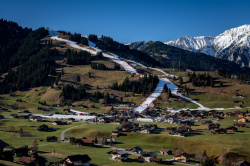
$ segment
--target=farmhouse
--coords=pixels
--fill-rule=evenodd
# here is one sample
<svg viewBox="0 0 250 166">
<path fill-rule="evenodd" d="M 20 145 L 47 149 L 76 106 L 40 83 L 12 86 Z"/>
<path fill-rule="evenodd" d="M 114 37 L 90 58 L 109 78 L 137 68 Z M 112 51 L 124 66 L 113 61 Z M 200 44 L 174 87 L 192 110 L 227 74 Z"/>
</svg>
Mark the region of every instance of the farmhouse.
<svg viewBox="0 0 250 166">
<path fill-rule="evenodd" d="M 93 146 L 94 144 L 94 140 L 92 139 L 82 138 L 84 139 L 76 139 L 75 141 L 75 145 L 80 146 Z"/>
<path fill-rule="evenodd" d="M 174 156 L 174 160 L 176 161 L 183 162 L 187 162 L 190 158 L 190 156 L 188 154 L 184 153 L 182 154 L 178 154 Z"/>
<path fill-rule="evenodd" d="M 143 149 L 141 147 L 137 146 L 133 147 L 129 150 L 129 151 L 137 153 L 142 153 L 143 151 Z"/>
<path fill-rule="evenodd" d="M 67 156 L 60 161 L 59 163 L 63 164 L 62 165 L 62 166 L 73 165 L 80 165 L 87 166 L 91 165 L 89 163 L 89 161 L 92 159 L 86 154 L 82 155 L 77 155 Z"/>
<path fill-rule="evenodd" d="M 128 157 L 130 154 L 123 150 L 116 150 L 118 149 L 111 151 L 106 154 L 108 154 L 112 155 L 112 160 L 120 161 L 124 161 L 128 160 Z"/>
<path fill-rule="evenodd" d="M 56 136 L 51 136 L 53 137 L 47 137 L 47 142 L 57 142 L 57 138 L 58 139 Z"/>
<path fill-rule="evenodd" d="M 247 118 L 241 118 L 237 120 L 237 122 L 241 122 L 245 123 L 249 121 L 248 120 Z"/>
<path fill-rule="evenodd" d="M 50 123 L 53 125 L 66 125 L 68 123 L 66 122 L 58 121 L 54 121 Z"/>
<path fill-rule="evenodd" d="M 28 157 L 22 157 L 17 161 L 21 164 L 28 165 L 33 166 L 31 165 L 36 165 L 36 158 Z"/>
<path fill-rule="evenodd" d="M 161 158 L 150 158 L 149 161 L 151 163 L 160 164 L 162 160 Z"/>
<path fill-rule="evenodd" d="M 161 149 L 160 150 L 160 154 L 164 155 L 168 155 L 172 154 L 172 151 L 168 149 L 163 148 Z"/>
<path fill-rule="evenodd" d="M 144 162 L 150 162 L 150 158 L 156 158 L 157 156 L 157 154 L 153 152 L 148 152 L 150 153 L 144 153 L 139 157 L 138 158 L 139 161 Z"/>
<path fill-rule="evenodd" d="M 32 116 L 28 119 L 31 121 L 36 122 L 40 121 L 39 122 L 43 121 L 43 118 L 39 116 Z"/>
</svg>

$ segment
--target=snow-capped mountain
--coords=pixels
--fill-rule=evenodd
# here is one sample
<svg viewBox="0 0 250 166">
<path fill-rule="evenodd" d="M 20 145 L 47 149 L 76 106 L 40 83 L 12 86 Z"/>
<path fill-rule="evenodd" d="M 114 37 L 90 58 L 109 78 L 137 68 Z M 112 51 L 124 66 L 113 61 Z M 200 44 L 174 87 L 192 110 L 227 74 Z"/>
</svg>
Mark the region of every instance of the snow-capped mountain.
<svg viewBox="0 0 250 166">
<path fill-rule="evenodd" d="M 216 57 L 230 60 L 235 62 L 241 65 L 241 66 L 245 66 L 250 67 L 250 25 L 244 25 L 239 27 L 230 29 L 219 35 L 215 37 L 209 37 L 204 36 L 196 37 L 191 37 L 185 36 L 173 41 L 165 42 L 165 44 L 177 47 L 186 50 L 194 52 L 199 52 Z"/>
</svg>

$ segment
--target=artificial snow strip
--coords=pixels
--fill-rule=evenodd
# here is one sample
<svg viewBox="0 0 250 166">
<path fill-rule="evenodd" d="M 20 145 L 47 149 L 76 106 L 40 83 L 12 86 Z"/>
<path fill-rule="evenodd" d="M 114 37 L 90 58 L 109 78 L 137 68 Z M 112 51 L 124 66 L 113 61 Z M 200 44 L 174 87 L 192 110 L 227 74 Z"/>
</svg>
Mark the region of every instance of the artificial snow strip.
<svg viewBox="0 0 250 166">
<path fill-rule="evenodd" d="M 153 101 L 157 99 L 159 97 L 163 90 L 164 85 L 167 84 L 167 87 L 172 90 L 171 91 L 173 95 L 179 96 L 193 103 L 198 105 L 200 107 L 197 109 L 201 109 L 205 110 L 209 108 L 207 108 L 193 100 L 184 96 L 177 92 L 178 88 L 175 84 L 172 83 L 169 79 L 165 78 L 159 78 L 159 82 L 154 92 L 145 100 L 134 110 L 135 112 L 140 113 L 152 106 Z M 127 72 L 133 73 L 138 75 L 142 75 L 139 73 L 129 64 L 126 61 L 136 64 L 142 67 L 147 68 L 147 67 L 137 62 L 131 60 L 127 60 L 116 55 L 112 53 L 103 53 L 102 55 L 107 58 L 108 58 L 122 66 Z M 52 32 L 49 29 L 49 34 L 51 37 L 51 39 L 60 41 L 64 42 L 74 48 L 82 50 L 87 51 L 92 54 L 95 54 L 102 50 L 92 47 L 82 47 L 78 45 L 76 44 L 78 43 L 68 40 L 57 37 L 58 33 Z M 156 70 L 162 73 L 166 76 L 170 77 L 174 77 L 174 75 L 171 75 L 160 69 L 156 68 L 151 68 L 150 66 L 151 69 Z"/>
</svg>

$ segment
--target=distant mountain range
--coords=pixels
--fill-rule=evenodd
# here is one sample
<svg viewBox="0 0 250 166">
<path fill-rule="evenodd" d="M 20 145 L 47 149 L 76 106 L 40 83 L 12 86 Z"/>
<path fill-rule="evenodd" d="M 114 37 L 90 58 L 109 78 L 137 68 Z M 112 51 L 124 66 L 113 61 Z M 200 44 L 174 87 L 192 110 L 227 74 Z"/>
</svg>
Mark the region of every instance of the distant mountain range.
<svg viewBox="0 0 250 166">
<path fill-rule="evenodd" d="M 214 57 L 228 60 L 236 63 L 243 67 L 250 67 L 250 25 L 244 25 L 239 27 L 230 29 L 219 35 L 215 37 L 206 36 L 194 37 L 185 36 L 178 39 L 163 43 L 175 47 L 185 50 L 197 53 L 203 53 Z M 140 42 L 135 42 L 128 44 L 130 48 L 145 52 L 145 48 L 155 42 L 149 41 L 138 41 Z"/>
<path fill-rule="evenodd" d="M 223 59 L 227 59 L 227 60 L 235 62 L 243 67 L 243 66 L 250 67 L 250 25 L 242 25 L 242 26 L 235 28 L 230 29 L 219 35 L 215 37 L 206 36 L 194 37 L 185 36 L 178 39 L 167 42 L 165 42 L 165 44 L 177 47 L 189 51 L 202 53 Z"/>
</svg>

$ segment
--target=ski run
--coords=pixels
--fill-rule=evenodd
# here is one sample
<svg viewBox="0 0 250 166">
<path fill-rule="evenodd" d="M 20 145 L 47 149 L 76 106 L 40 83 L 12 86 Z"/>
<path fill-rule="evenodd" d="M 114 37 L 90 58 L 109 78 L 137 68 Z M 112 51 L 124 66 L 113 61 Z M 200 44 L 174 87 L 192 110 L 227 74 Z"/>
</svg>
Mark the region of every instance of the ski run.
<svg viewBox="0 0 250 166">
<path fill-rule="evenodd" d="M 169 79 L 165 78 L 159 78 L 159 82 L 154 92 L 139 105 L 141 106 L 136 107 L 134 111 L 137 113 L 141 113 L 147 109 L 151 107 L 153 107 L 153 101 L 157 99 L 159 97 L 163 90 L 164 84 L 166 84 L 169 89 L 171 89 L 172 94 L 178 96 L 198 105 L 199 107 L 198 109 L 206 110 L 210 110 L 207 108 L 193 100 L 189 98 L 184 96 L 177 92 L 178 88 L 175 84 L 172 83 Z M 107 58 L 122 66 L 126 71 L 135 74 L 140 75 L 131 65 L 126 62 L 129 62 L 138 65 L 142 67 L 147 68 L 147 67 L 137 62 L 131 60 L 127 60 L 116 55 L 111 53 L 104 53 L 103 51 L 102 55 Z M 82 47 L 78 45 L 77 44 L 77 43 L 72 41 L 60 38 L 57 36 L 58 34 L 57 32 L 50 30 L 49 29 L 49 34 L 51 37 L 51 39 L 64 42 L 70 46 L 74 48 L 79 49 L 85 51 L 87 51 L 92 54 L 95 54 L 102 50 L 92 47 Z M 165 76 L 170 77 L 174 77 L 174 75 L 171 75 L 160 69 L 156 68 L 151 68 L 150 66 L 151 69 L 156 70 L 160 72 Z"/>
</svg>

